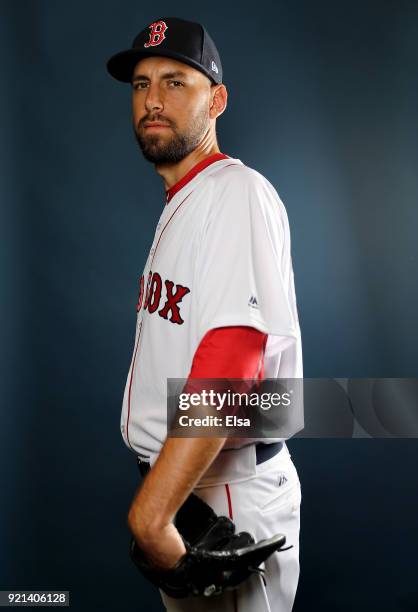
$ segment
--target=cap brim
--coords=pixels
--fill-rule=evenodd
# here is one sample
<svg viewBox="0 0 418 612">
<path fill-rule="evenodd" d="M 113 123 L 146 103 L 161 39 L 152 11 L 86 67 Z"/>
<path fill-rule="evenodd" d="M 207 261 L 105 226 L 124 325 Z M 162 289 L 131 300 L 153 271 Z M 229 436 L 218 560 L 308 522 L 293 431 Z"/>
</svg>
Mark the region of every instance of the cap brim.
<svg viewBox="0 0 418 612">
<path fill-rule="evenodd" d="M 168 57 L 186 64 L 198 70 L 207 76 L 213 83 L 218 83 L 210 73 L 203 68 L 200 64 L 189 58 L 179 53 L 168 51 L 170 50 L 158 49 L 146 50 L 132 48 L 113 55 L 107 62 L 107 69 L 112 77 L 119 81 L 127 83 L 131 83 L 134 68 L 139 61 L 147 57 L 154 56 Z"/>
</svg>

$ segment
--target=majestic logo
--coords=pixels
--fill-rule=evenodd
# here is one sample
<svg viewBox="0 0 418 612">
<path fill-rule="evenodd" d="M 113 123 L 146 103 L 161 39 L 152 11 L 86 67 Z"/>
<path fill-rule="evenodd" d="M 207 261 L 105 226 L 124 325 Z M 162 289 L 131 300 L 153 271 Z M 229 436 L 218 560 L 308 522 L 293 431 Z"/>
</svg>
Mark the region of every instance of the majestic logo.
<svg viewBox="0 0 418 612">
<path fill-rule="evenodd" d="M 214 71 L 217 75 L 219 71 L 217 66 L 215 62 L 212 59 L 211 66 L 212 71 Z"/>
<path fill-rule="evenodd" d="M 287 482 L 288 479 L 287 478 L 284 474 L 280 474 L 278 479 L 278 483 L 277 483 L 279 487 L 283 485 Z"/>
<path fill-rule="evenodd" d="M 251 295 L 248 302 L 248 305 L 254 308 L 258 308 L 259 307 L 258 305 L 257 298 L 253 295 Z"/>
<path fill-rule="evenodd" d="M 165 32 L 168 28 L 167 24 L 163 20 L 152 23 L 149 27 L 150 29 L 149 37 L 149 41 L 144 44 L 145 48 L 156 46 L 162 43 L 166 37 Z"/>
<path fill-rule="evenodd" d="M 151 314 L 158 310 L 159 316 L 169 321 L 180 325 L 184 322 L 180 312 L 180 305 L 184 296 L 190 293 L 190 288 L 177 284 L 168 279 L 163 280 L 157 272 L 149 272 L 144 294 L 144 276 L 142 275 L 140 281 L 140 291 L 136 309 L 138 313 L 142 306 Z"/>
</svg>

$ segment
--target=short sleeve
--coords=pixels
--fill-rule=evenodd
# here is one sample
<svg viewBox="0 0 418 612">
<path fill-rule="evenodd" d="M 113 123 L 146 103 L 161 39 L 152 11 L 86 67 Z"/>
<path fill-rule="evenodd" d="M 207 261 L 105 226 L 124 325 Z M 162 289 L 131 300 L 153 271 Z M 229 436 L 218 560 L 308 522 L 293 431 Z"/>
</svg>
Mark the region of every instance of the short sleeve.
<svg viewBox="0 0 418 612">
<path fill-rule="evenodd" d="M 224 172 L 225 177 L 214 186 L 214 196 L 203 228 L 196 266 L 199 338 L 203 337 L 209 329 L 226 325 L 244 325 L 254 327 L 262 332 L 287 338 L 290 345 L 297 336 L 297 326 L 289 300 L 289 275 L 290 243 L 286 213 L 277 193 L 267 180 L 254 170 L 241 166 Z"/>
</svg>

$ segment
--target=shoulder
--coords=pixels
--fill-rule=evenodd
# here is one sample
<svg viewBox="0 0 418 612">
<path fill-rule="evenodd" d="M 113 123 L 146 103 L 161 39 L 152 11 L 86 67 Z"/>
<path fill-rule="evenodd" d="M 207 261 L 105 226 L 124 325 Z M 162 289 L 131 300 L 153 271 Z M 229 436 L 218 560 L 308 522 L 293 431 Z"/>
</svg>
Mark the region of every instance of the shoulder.
<svg viewBox="0 0 418 612">
<path fill-rule="evenodd" d="M 230 159 L 229 162 L 220 167 L 211 177 L 214 182 L 221 187 L 225 184 L 239 186 L 245 185 L 246 187 L 251 186 L 255 187 L 268 184 L 272 187 L 268 180 L 259 172 L 252 168 L 244 164 L 238 160 Z"/>
<path fill-rule="evenodd" d="M 222 166 L 208 178 L 211 180 L 213 191 L 213 204 L 215 208 L 222 207 L 238 208 L 243 211 L 247 202 L 247 208 L 261 208 L 268 209 L 275 214 L 285 218 L 287 217 L 286 209 L 277 191 L 270 181 L 262 174 L 258 171 L 232 158 L 229 163 Z"/>
</svg>

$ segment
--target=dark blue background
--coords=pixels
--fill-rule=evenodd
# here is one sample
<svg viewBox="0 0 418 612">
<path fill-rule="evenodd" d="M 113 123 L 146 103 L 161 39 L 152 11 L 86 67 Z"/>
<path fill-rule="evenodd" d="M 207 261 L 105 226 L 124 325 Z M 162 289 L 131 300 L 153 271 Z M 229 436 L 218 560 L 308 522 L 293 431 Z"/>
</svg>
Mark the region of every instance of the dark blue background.
<svg viewBox="0 0 418 612">
<path fill-rule="evenodd" d="M 154 11 L 135 1 L 114 2 L 2 2 L 0 28 L 2 70 L 1 213 L 2 335 L 0 589 L 71 589 L 74 610 L 162 610 L 158 593 L 141 579 L 127 556 L 126 512 L 138 482 L 134 460 L 122 443 L 119 431 L 120 406 L 134 338 L 137 285 L 164 201 L 162 181 L 141 157 L 132 136 L 129 87 L 115 82 L 105 72 L 105 61 L 113 53 L 129 45 L 137 32 L 154 18 L 173 15 L 203 22 L 220 47 L 230 106 L 217 124 L 222 151 L 259 170 L 275 185 L 287 208 L 292 231 L 292 249 L 307 377 L 417 377 L 417 210 L 418 5 L 413 1 L 313 2 L 306 0 L 227 3 L 160 2 Z M 302 484 L 301 576 L 295 611 L 418 611 L 417 564 L 417 444 L 415 440 L 293 440 L 289 444 Z"/>
</svg>

